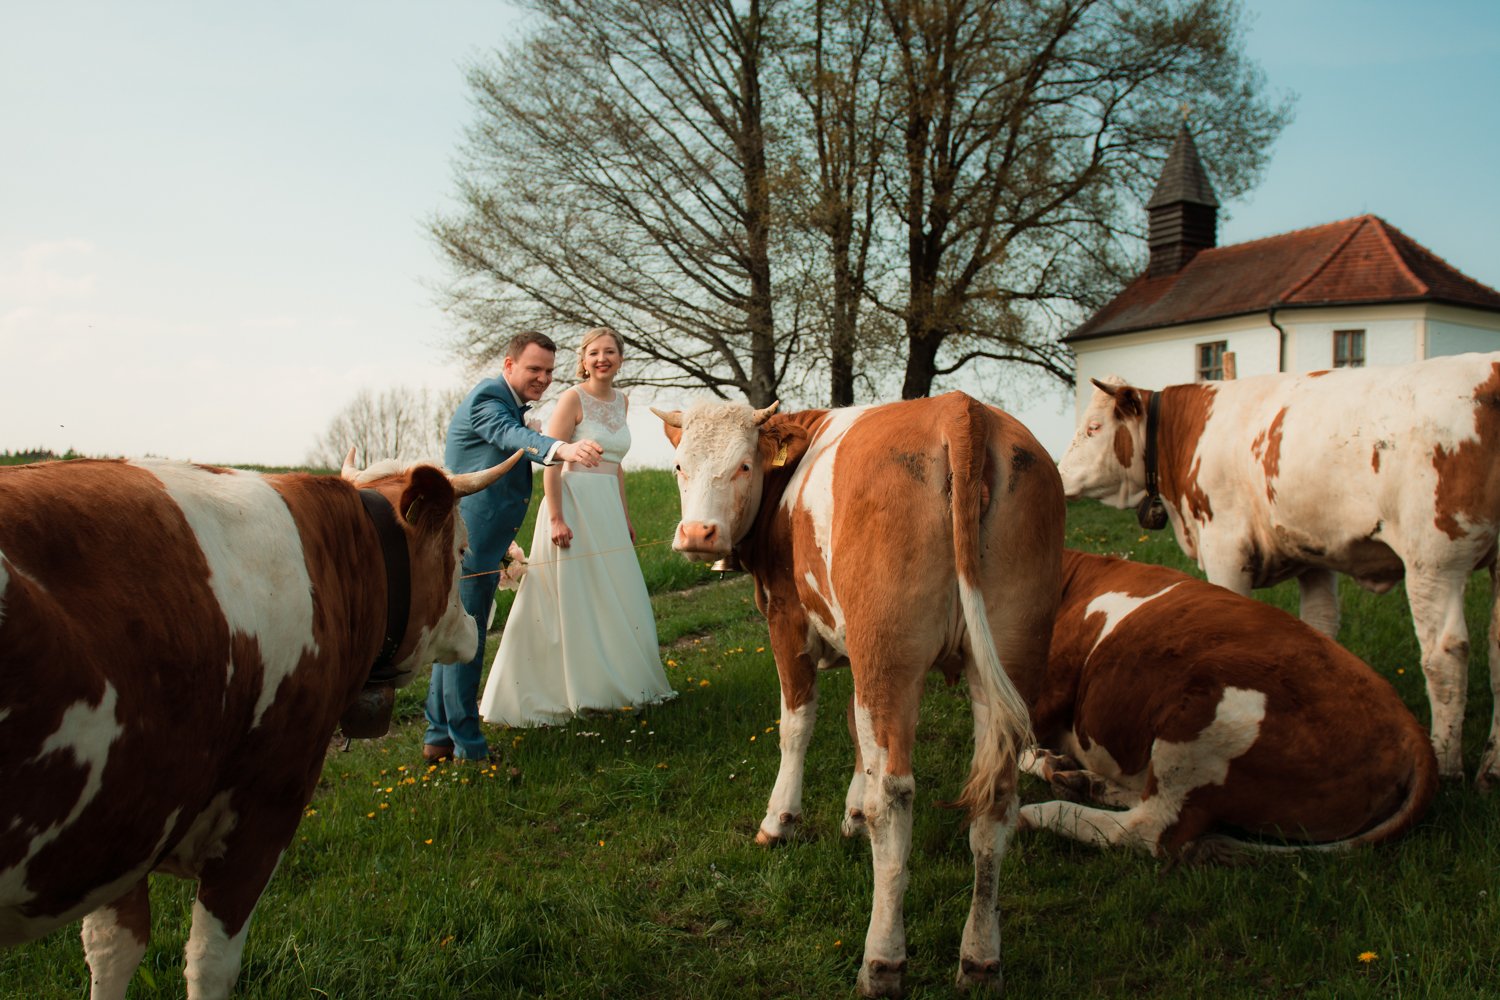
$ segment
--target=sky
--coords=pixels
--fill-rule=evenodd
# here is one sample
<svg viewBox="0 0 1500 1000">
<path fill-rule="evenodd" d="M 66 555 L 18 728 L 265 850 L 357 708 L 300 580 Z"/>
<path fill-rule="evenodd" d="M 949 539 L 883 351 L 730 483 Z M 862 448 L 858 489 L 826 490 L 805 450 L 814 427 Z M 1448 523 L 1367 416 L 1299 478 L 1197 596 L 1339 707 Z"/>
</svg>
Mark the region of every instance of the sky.
<svg viewBox="0 0 1500 1000">
<path fill-rule="evenodd" d="M 0 24 L 0 451 L 38 448 L 98 455 L 152 455 L 224 464 L 297 465 L 360 389 L 465 387 L 471 379 L 446 351 L 454 327 L 434 301 L 444 275 L 425 223 L 452 205 L 454 157 L 472 115 L 463 68 L 520 34 L 516 10 L 497 0 L 271 0 L 253 5 L 159 0 L 50 0 L 6 6 Z M 1274 95 L 1295 94 L 1295 119 L 1279 139 L 1260 187 L 1221 207 L 1219 242 L 1226 245 L 1370 212 L 1382 217 L 1475 279 L 1500 288 L 1500 5 L 1488 0 L 1248 0 L 1247 46 Z M 1058 456 L 1073 432 L 1071 393 L 1037 389 L 1005 404 Z M 635 465 L 666 465 L 671 455 L 641 391 L 632 408 Z M 656 405 L 681 406 L 687 398 L 661 397 Z"/>
</svg>

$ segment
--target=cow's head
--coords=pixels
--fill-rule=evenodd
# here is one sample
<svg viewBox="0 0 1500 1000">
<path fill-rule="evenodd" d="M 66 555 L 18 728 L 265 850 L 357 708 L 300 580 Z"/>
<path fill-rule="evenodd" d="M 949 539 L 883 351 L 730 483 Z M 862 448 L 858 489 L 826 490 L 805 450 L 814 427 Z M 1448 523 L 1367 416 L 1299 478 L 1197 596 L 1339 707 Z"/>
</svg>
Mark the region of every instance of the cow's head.
<svg viewBox="0 0 1500 1000">
<path fill-rule="evenodd" d="M 380 463 L 362 472 L 354 467 L 352 449 L 343 467 L 342 477 L 360 487 L 378 490 L 391 504 L 406 540 L 410 573 L 410 609 L 403 637 L 393 657 L 391 682 L 367 687 L 345 713 L 340 725 L 347 736 L 380 736 L 388 729 L 395 688 L 409 684 L 418 671 L 433 662 L 468 662 L 476 653 L 478 636 L 473 619 L 462 606 L 459 591 L 460 566 L 468 535 L 458 507 L 459 498 L 487 488 L 513 467 L 523 454 L 519 451 L 497 466 L 477 473 L 451 474 L 428 464 L 401 469 L 392 463 Z"/>
<path fill-rule="evenodd" d="M 1119 508 L 1135 506 L 1145 494 L 1144 436 L 1146 403 L 1142 391 L 1126 384 L 1115 375 L 1102 380 L 1091 380 L 1096 387 L 1070 446 L 1058 465 L 1067 498 L 1090 497 Z"/>
<path fill-rule="evenodd" d="M 767 470 L 793 464 L 806 448 L 807 432 L 784 418 L 772 419 L 778 403 L 757 410 L 743 404 L 702 403 L 685 411 L 652 410 L 663 420 L 665 432 L 676 449 L 675 464 L 682 514 L 673 542 L 674 549 L 696 562 L 712 562 L 725 557 L 750 532 L 759 509 Z"/>
</svg>

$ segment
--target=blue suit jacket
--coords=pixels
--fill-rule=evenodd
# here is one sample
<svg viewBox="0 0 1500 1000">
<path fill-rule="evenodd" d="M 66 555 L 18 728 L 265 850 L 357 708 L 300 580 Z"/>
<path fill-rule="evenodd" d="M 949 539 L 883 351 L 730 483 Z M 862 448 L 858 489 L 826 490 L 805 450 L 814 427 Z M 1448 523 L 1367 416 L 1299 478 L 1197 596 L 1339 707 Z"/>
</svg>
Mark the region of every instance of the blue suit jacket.
<svg viewBox="0 0 1500 1000">
<path fill-rule="evenodd" d="M 523 411 L 503 378 L 493 378 L 480 382 L 462 401 L 450 423 L 445 446 L 445 463 L 452 472 L 473 472 L 492 467 L 520 449 L 530 461 L 522 461 L 487 489 L 461 499 L 461 510 L 469 535 L 469 546 L 462 565 L 466 574 L 496 570 L 525 517 L 532 489 L 532 462 L 541 464 L 557 440 L 525 427 Z"/>
</svg>

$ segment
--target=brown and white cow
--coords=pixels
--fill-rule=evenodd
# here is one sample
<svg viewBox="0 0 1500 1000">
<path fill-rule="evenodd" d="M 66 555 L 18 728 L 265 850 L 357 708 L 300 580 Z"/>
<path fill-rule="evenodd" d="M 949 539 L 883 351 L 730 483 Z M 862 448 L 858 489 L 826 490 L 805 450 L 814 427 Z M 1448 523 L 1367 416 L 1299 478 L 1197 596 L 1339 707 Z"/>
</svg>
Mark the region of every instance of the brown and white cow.
<svg viewBox="0 0 1500 1000">
<path fill-rule="evenodd" d="M 1220 857 L 1246 851 L 1288 849 L 1239 836 L 1287 838 L 1298 848 L 1339 849 L 1401 835 L 1424 814 L 1437 788 L 1437 763 L 1426 733 L 1387 681 L 1335 641 L 1278 609 L 1170 569 L 1066 550 L 1063 565 L 1063 590 L 1044 684 L 1032 718 L 1040 751 L 1026 765 L 1066 799 L 1022 806 L 1022 826 L 1044 828 L 1097 846 L 1130 845 L 1170 859 Z"/>
<path fill-rule="evenodd" d="M 850 788 L 845 831 L 868 824 L 876 886 L 858 986 L 866 996 L 898 995 L 907 958 L 902 908 L 910 848 L 914 791 L 911 758 L 923 679 L 933 668 L 966 681 L 972 694 L 976 747 L 960 802 L 968 811 L 976 883 L 961 948 L 958 983 L 999 986 L 1001 979 L 996 897 L 998 868 L 1016 823 L 1016 756 L 1028 744 L 1028 703 L 1039 691 L 1058 593 L 1064 509 L 1059 480 L 1045 452 L 1019 422 L 958 392 L 938 398 L 786 415 L 730 404 L 701 404 L 685 412 L 658 412 L 675 447 L 682 515 L 673 546 L 694 560 L 713 561 L 733 553 L 755 579 L 757 603 L 767 618 L 781 685 L 781 766 L 756 840 L 769 844 L 790 836 L 800 818 L 804 762 L 816 715 L 816 670 L 849 664 L 855 681 L 851 727 L 863 764 Z"/>
<path fill-rule="evenodd" d="M 1487 567 L 1494 581 L 1496 541 L 1500 526 L 1500 354 L 1442 357 L 1413 364 L 1169 386 L 1156 393 L 1114 381 L 1095 382 L 1096 390 L 1060 468 L 1066 492 L 1126 507 L 1145 496 L 1148 408 L 1159 395 L 1156 434 L 1160 492 L 1179 544 L 1212 581 L 1242 594 L 1295 576 L 1301 585 L 1303 620 L 1332 636 L 1338 632 L 1335 572 L 1346 573 L 1363 586 L 1381 593 L 1405 576 L 1432 713 L 1432 739 L 1443 776 L 1459 776 L 1469 648 L 1463 609 L 1464 586 L 1475 568 Z M 1490 734 L 1477 773 L 1482 788 L 1500 780 L 1500 701 L 1497 696 Z M 1499 605 L 1491 605 L 1488 648 L 1492 687 L 1500 695 Z"/>
<path fill-rule="evenodd" d="M 30 940 L 80 917 L 94 1000 L 121 999 L 147 945 L 150 922 L 147 875 L 162 872 L 198 880 L 186 961 L 187 996 L 195 1000 L 227 997 L 236 978 L 251 915 L 312 794 L 330 736 L 341 721 L 351 735 L 376 735 L 390 724 L 390 687 L 407 683 L 420 665 L 472 657 L 478 635 L 458 596 L 458 567 L 465 536 L 456 498 L 491 483 L 515 458 L 487 472 L 452 477 L 430 466 L 345 473 L 365 488 L 339 477 L 265 475 L 171 462 L 79 461 L 0 468 L 0 838 L 0 947 Z"/>
</svg>

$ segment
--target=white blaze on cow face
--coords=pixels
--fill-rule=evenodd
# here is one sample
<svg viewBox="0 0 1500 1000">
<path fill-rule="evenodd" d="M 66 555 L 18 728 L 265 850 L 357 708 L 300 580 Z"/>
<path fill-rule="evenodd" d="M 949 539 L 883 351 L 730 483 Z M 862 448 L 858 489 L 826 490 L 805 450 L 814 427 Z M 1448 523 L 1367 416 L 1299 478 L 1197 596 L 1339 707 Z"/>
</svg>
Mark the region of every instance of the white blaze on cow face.
<svg viewBox="0 0 1500 1000">
<path fill-rule="evenodd" d="M 418 670 L 433 662 L 454 663 L 469 662 L 477 652 L 478 634 L 473 618 L 464 608 L 461 602 L 459 586 L 463 553 L 467 546 L 467 531 L 455 505 L 454 521 L 453 560 L 454 570 L 442 616 L 431 628 L 422 628 L 412 653 L 396 665 L 400 673 L 394 682 L 396 688 L 409 684 Z"/>
<path fill-rule="evenodd" d="M 1145 495 L 1144 438 L 1144 422 L 1139 416 L 1122 419 L 1116 411 L 1116 397 L 1096 387 L 1073 439 L 1058 466 L 1066 498 L 1086 497 L 1100 500 L 1119 508 L 1134 507 Z M 1116 376 L 1109 376 L 1103 383 L 1113 386 L 1124 386 L 1124 382 Z M 1128 462 L 1122 462 L 1121 444 L 1129 440 Z"/>
<path fill-rule="evenodd" d="M 759 431 L 753 410 L 739 404 L 698 404 L 682 414 L 682 434 L 676 449 L 675 466 L 682 513 L 672 547 L 692 561 L 711 562 L 729 555 L 734 543 L 747 535 L 758 510 L 764 482 L 759 453 Z"/>
<path fill-rule="evenodd" d="M 255 638 L 264 670 L 253 722 L 257 724 L 274 701 L 281 681 L 293 673 L 305 654 L 315 652 L 312 589 L 297 525 L 282 497 L 259 475 L 231 470 L 210 472 L 191 466 L 161 461 L 137 462 L 161 481 L 195 534 L 210 573 L 209 583 L 232 634 L 239 633 Z M 232 676 L 235 664 L 226 664 L 226 676 Z"/>
</svg>

